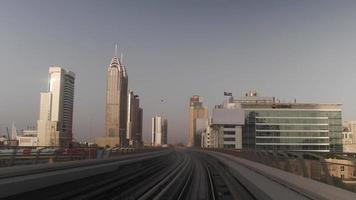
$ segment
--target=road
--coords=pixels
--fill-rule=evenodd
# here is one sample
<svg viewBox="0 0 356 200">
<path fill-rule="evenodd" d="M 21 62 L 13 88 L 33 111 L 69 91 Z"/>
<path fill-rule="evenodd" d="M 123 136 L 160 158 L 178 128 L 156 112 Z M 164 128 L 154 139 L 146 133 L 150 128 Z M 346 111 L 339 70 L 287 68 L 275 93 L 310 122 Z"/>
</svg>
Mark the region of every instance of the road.
<svg viewBox="0 0 356 200">
<path fill-rule="evenodd" d="M 149 154 L 151 156 L 133 156 L 117 161 L 109 161 L 99 164 L 94 167 L 101 166 L 95 173 L 90 175 L 71 178 L 67 181 L 58 182 L 58 184 L 49 184 L 45 187 L 38 187 L 21 193 L 17 192 L 3 199 L 93 199 L 97 200 L 104 199 L 137 199 L 141 200 L 152 199 L 177 200 L 181 199 L 202 200 L 210 200 L 221 199 L 225 200 L 238 199 L 319 199 L 319 196 L 313 196 L 282 184 L 261 173 L 254 170 L 237 162 L 233 159 L 213 152 L 207 152 L 191 149 L 177 149 L 173 150 L 167 150 L 161 153 Z M 23 173 L 19 175 L 14 174 L 10 177 L 3 177 L 0 181 L 0 188 L 12 182 L 16 179 L 19 179 L 19 183 L 26 187 L 25 183 L 40 184 L 40 182 L 27 182 L 39 177 L 46 177 L 43 183 L 54 182 L 62 177 L 67 178 L 66 174 L 71 173 L 71 177 L 76 173 L 78 174 L 91 166 L 86 163 L 86 167 L 82 166 L 73 169 L 69 167 L 62 169 L 49 171 L 44 173 L 30 174 Z M 103 169 L 104 166 L 111 165 L 110 170 L 104 171 L 99 169 Z M 59 173 L 64 174 L 61 176 L 55 176 L 50 173 Z M 350 195 L 350 200 L 354 197 Z M 73 170 L 79 170 L 74 173 Z"/>
</svg>

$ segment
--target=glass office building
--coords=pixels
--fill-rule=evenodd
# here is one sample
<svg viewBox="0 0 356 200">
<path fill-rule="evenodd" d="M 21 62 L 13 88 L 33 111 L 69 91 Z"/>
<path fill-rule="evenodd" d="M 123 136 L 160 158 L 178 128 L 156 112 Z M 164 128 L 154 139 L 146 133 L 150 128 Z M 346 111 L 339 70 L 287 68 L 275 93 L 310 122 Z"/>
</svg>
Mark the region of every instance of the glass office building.
<svg viewBox="0 0 356 200">
<path fill-rule="evenodd" d="M 245 122 L 242 129 L 242 145 L 243 149 L 263 150 L 309 151 L 314 152 L 342 152 L 342 121 L 341 104 L 319 104 L 297 103 L 282 103 L 270 97 L 260 97 L 255 93 L 249 92 L 244 97 L 236 98 L 230 98 L 224 107 L 230 104 L 234 105 L 234 108 L 238 108 L 244 110 Z"/>
</svg>

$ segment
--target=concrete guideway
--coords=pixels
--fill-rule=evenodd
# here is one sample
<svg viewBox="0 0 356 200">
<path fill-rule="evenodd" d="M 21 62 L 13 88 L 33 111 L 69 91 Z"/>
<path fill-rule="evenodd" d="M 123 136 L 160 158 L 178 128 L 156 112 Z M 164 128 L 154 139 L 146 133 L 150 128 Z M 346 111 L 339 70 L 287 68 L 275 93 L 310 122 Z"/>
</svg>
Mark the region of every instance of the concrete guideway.
<svg viewBox="0 0 356 200">
<path fill-rule="evenodd" d="M 122 155 L 100 159 L 95 159 L 81 160 L 64 162 L 52 163 L 43 163 L 32 165 L 24 165 L 20 166 L 4 167 L 0 168 L 0 180 L 5 178 L 9 178 L 17 176 L 21 176 L 40 173 L 59 170 L 74 168 L 79 167 L 95 165 L 108 163 L 118 161 L 128 160 L 128 159 L 145 157 L 160 154 L 164 151 L 167 153 L 166 149 L 161 151 L 148 152 L 137 154 Z"/>
<path fill-rule="evenodd" d="M 154 152 L 130 155 L 120 157 L 97 160 L 73 161 L 60 163 L 32 165 L 28 166 L 19 166 L 4 168 L 0 168 L 0 198 L 8 196 L 31 191 L 60 184 L 96 175 L 110 172 L 116 170 L 120 166 L 157 158 L 173 152 L 169 150 L 168 151 Z"/>
<path fill-rule="evenodd" d="M 149 200 L 153 199 L 176 200 L 215 200 L 219 199 L 228 200 L 252 200 L 256 199 L 265 200 L 274 199 L 278 200 L 299 199 L 333 199 L 341 200 L 356 199 L 356 194 L 325 184 L 257 163 L 222 153 L 196 149 L 178 148 L 176 149 L 168 149 L 157 152 L 144 153 L 131 155 L 123 155 L 116 158 L 58 163 L 8 168 L 0 169 L 0 198 L 9 199 L 29 199 L 29 197 L 58 200 L 63 199 L 67 200 L 88 199 L 100 200 L 111 199 L 132 199 Z"/>
<path fill-rule="evenodd" d="M 229 167 L 234 175 L 241 180 L 245 180 L 245 185 L 250 185 L 249 189 L 256 190 L 253 192 L 259 195 L 263 194 L 265 197 L 261 196 L 257 199 L 269 197 L 271 199 L 279 199 L 283 200 L 288 199 L 311 199 L 334 200 L 356 200 L 356 194 L 336 187 L 307 178 L 306 178 L 290 173 L 255 162 L 222 153 L 214 152 L 204 152 L 218 159 Z"/>
</svg>

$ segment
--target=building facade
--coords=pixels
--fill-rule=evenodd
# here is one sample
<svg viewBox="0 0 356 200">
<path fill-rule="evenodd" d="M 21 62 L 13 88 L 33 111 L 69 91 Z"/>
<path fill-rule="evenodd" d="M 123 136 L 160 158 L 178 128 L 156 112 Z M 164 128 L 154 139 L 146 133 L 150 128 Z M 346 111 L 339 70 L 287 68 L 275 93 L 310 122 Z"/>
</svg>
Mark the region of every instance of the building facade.
<svg viewBox="0 0 356 200">
<path fill-rule="evenodd" d="M 75 75 L 72 71 L 67 71 L 59 67 L 49 67 L 49 79 L 48 92 L 41 93 L 40 114 L 38 122 L 37 120 L 38 134 L 38 146 L 70 146 L 73 137 L 72 135 L 73 115 L 74 95 L 74 91 Z"/>
<path fill-rule="evenodd" d="M 242 130 L 244 123 L 244 114 L 243 110 L 239 109 L 234 109 L 221 107 L 213 109 L 212 116 L 212 120 L 211 124 L 213 135 L 216 135 L 215 144 L 218 148 L 241 149 L 242 149 Z"/>
<path fill-rule="evenodd" d="M 282 103 L 270 97 L 259 97 L 256 92 L 249 92 L 244 97 L 236 98 L 231 97 L 222 104 L 216 107 L 224 108 L 229 107 L 233 109 L 242 110 L 244 114 L 244 124 L 242 127 L 242 149 L 265 150 L 277 150 L 300 151 L 325 152 L 342 152 L 342 129 L 341 108 L 341 104 L 319 104 L 297 103 L 296 101 L 292 103 Z"/>
<path fill-rule="evenodd" d="M 219 148 L 218 142 L 219 140 L 218 136 L 218 132 L 215 131 L 214 132 L 212 127 L 208 126 L 204 131 L 203 129 L 201 140 L 201 147 L 204 148 Z"/>
<path fill-rule="evenodd" d="M 167 119 L 164 119 L 160 116 L 156 116 L 152 118 L 152 135 L 151 140 L 152 146 L 160 146 L 167 145 L 168 123 Z"/>
<path fill-rule="evenodd" d="M 343 124 L 343 126 L 348 128 L 348 129 L 352 134 L 352 139 L 351 137 L 352 143 L 352 144 L 356 144 L 356 121 L 345 121 Z"/>
<path fill-rule="evenodd" d="M 188 146 L 191 147 L 200 147 L 201 143 L 201 140 L 199 136 L 197 138 L 196 127 L 196 123 L 198 118 L 206 120 L 209 118 L 208 113 L 208 109 L 205 107 L 203 107 L 202 97 L 195 95 L 194 96 L 190 98 L 189 115 L 189 121 L 188 140 Z"/>
<path fill-rule="evenodd" d="M 128 105 L 127 130 L 126 138 L 129 142 L 129 145 L 135 147 L 139 147 L 143 145 L 142 138 L 142 129 L 143 111 L 140 107 L 139 95 L 135 95 L 133 91 L 128 92 Z"/>
<path fill-rule="evenodd" d="M 167 119 L 163 119 L 162 128 L 162 145 L 167 145 L 168 143 L 168 123 Z"/>
<path fill-rule="evenodd" d="M 96 143 L 100 146 L 119 146 L 121 147 L 128 146 L 127 133 L 127 115 L 128 103 L 127 105 L 128 97 L 128 77 L 126 69 L 121 60 L 118 56 L 114 56 L 112 59 L 107 71 L 107 78 L 106 101 L 105 130 L 105 136 L 96 139 Z"/>
</svg>

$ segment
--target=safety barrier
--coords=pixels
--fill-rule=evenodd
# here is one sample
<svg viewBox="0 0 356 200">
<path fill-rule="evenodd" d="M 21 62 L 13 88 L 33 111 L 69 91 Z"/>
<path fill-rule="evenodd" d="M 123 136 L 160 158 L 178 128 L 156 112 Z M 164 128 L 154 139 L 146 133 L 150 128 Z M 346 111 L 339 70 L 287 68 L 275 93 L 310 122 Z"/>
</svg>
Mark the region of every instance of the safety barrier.
<svg viewBox="0 0 356 200">
<path fill-rule="evenodd" d="M 80 148 L 41 147 L 11 147 L 13 148 L 0 149 L 0 167 L 4 167 L 18 165 L 23 165 L 45 163 L 49 163 L 69 161 L 75 160 L 94 159 L 99 159 L 118 156 L 122 155 L 138 153 L 149 152 L 160 150 L 162 148 L 113 148 L 101 149 L 96 147 Z"/>
</svg>

